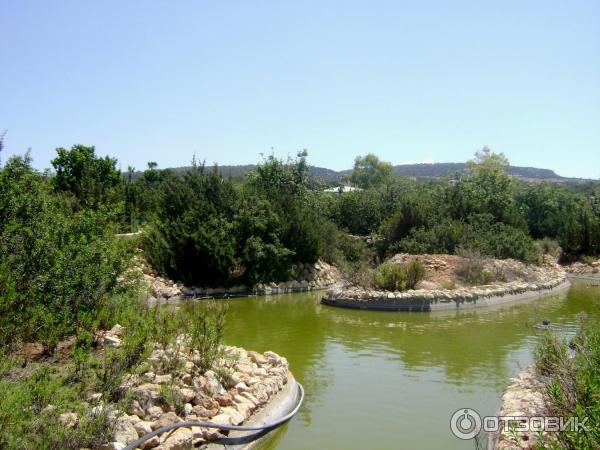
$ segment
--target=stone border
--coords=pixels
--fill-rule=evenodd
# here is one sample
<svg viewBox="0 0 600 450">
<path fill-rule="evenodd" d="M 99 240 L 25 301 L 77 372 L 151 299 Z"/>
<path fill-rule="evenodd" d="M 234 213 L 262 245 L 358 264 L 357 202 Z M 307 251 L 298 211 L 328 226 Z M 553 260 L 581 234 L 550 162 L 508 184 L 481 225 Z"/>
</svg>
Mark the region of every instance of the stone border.
<svg viewBox="0 0 600 450">
<path fill-rule="evenodd" d="M 227 288 L 221 287 L 213 288 L 199 287 L 195 286 L 191 287 L 148 273 L 143 273 L 144 281 L 149 284 L 150 291 L 147 300 L 148 306 L 154 306 L 158 304 L 173 303 L 188 299 L 210 299 L 233 298 L 275 295 L 291 293 L 316 291 L 330 289 L 338 285 L 341 279 L 341 274 L 338 268 L 320 260 L 313 264 L 296 265 L 301 272 L 297 280 L 258 284 L 255 288 L 241 285 Z M 145 263 L 141 262 L 141 270 L 145 270 Z"/>
<path fill-rule="evenodd" d="M 157 344 L 147 360 L 147 372 L 126 375 L 119 386 L 120 392 L 131 394 L 131 401 L 123 412 L 114 403 L 102 404 L 102 393 L 93 393 L 89 398 L 95 402 L 91 412 L 107 409 L 115 421 L 112 437 L 101 450 L 118 450 L 137 443 L 138 438 L 149 437 L 140 447 L 146 449 L 174 450 L 213 443 L 219 443 L 218 448 L 246 449 L 256 439 L 268 434 L 272 429 L 266 431 L 235 433 L 222 433 L 216 428 L 182 426 L 154 436 L 147 435 L 158 429 L 170 426 L 178 422 L 209 422 L 219 425 L 262 425 L 275 422 L 295 411 L 301 390 L 290 371 L 287 360 L 273 352 L 267 351 L 262 354 L 237 347 L 223 346 L 224 352 L 216 369 L 201 372 L 197 359 L 197 350 L 191 350 L 188 346 L 189 337 L 181 334 L 174 345 L 165 347 Z M 98 341 L 102 345 L 120 346 L 123 327 L 116 326 L 102 334 Z M 61 417 L 66 426 L 76 426 L 80 420 L 75 412 L 67 412 Z M 174 402 L 166 403 L 164 388 L 181 401 L 176 409 Z M 217 375 L 217 368 L 227 373 L 227 384 L 223 385 L 223 375 Z M 169 368 L 176 360 L 181 367 L 174 371 Z"/>
<path fill-rule="evenodd" d="M 500 417 L 537 417 L 545 415 L 547 398 L 545 379 L 536 372 L 535 364 L 531 364 L 514 378 L 510 378 L 510 382 L 502 396 L 502 403 L 496 415 Z M 536 432 L 511 433 L 503 429 L 492 433 L 488 433 L 487 450 L 524 450 L 534 448 L 539 438 Z M 551 434 L 544 431 L 542 439 L 552 439 Z"/>
<path fill-rule="evenodd" d="M 367 298 L 362 298 L 345 296 L 345 291 L 337 292 L 331 289 L 321 301 L 322 304 L 333 306 L 365 310 L 398 311 L 409 311 L 422 312 L 446 310 L 454 310 L 490 306 L 511 303 L 531 298 L 537 298 L 553 294 L 567 289 L 571 286 L 569 281 L 565 276 L 545 282 L 533 284 L 521 283 L 492 288 L 483 286 L 475 289 L 449 291 L 451 290 L 416 290 L 404 292 L 375 291 L 365 292 Z"/>
<path fill-rule="evenodd" d="M 244 426 L 257 426 L 274 421 L 287 414 L 296 406 L 299 398 L 299 389 L 298 384 L 292 374 L 288 372 L 287 382 L 282 390 L 269 399 L 268 403 L 253 415 L 248 421 L 243 423 Z M 279 427 L 269 430 L 259 431 L 252 433 L 238 431 L 230 432 L 227 438 L 217 442 L 209 443 L 205 448 L 208 450 L 220 450 L 227 448 L 241 450 L 249 450 L 257 448 L 272 438 Z"/>
<path fill-rule="evenodd" d="M 595 284 L 600 284 L 600 275 L 588 274 L 590 275 L 584 275 L 569 273 L 567 273 L 567 278 L 589 282 Z"/>
<path fill-rule="evenodd" d="M 267 296 L 282 295 L 286 294 L 327 290 L 332 288 L 335 283 L 332 284 L 303 287 L 277 288 L 267 291 L 258 290 L 236 291 L 210 292 L 196 294 L 180 295 L 176 295 L 166 298 L 162 297 L 157 299 L 155 296 L 149 296 L 146 300 L 147 306 L 152 307 L 157 305 L 172 304 L 177 304 L 183 301 L 204 300 L 211 300 L 241 298 L 247 298 Z"/>
</svg>

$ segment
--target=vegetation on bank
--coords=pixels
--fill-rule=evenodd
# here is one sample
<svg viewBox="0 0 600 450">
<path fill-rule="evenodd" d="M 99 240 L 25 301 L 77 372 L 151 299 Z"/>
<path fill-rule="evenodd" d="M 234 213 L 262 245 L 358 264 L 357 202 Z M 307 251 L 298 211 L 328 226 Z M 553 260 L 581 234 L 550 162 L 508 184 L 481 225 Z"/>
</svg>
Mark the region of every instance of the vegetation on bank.
<svg viewBox="0 0 600 450">
<path fill-rule="evenodd" d="M 218 168 L 194 162 L 184 173 L 158 169 L 154 162 L 140 176 L 131 166 L 125 174 L 118 173 L 116 159 L 96 156 L 94 148 L 77 145 L 68 150 L 61 147 L 52 163 L 54 173 L 40 173 L 32 169 L 28 156 L 11 158 L 2 170 L 1 243 L 6 255 L 1 263 L 12 267 L 2 282 L 22 298 L 31 298 L 33 290 L 57 297 L 69 297 L 71 279 L 57 286 L 52 274 L 68 268 L 75 258 L 89 258 L 77 264 L 79 276 L 87 278 L 90 293 L 69 301 L 78 304 L 75 323 L 86 310 L 85 302 L 96 303 L 94 296 L 110 294 L 126 258 L 107 254 L 119 252 L 110 235 L 144 229 L 142 245 L 148 262 L 163 275 L 189 285 L 210 286 L 255 285 L 266 282 L 287 280 L 295 277 L 294 264 L 315 262 L 318 258 L 337 264 L 350 275 L 367 267 L 375 268 L 387 257 L 396 253 L 454 253 L 467 250 L 485 257 L 512 258 L 536 264 L 542 252 L 551 252 L 569 260 L 600 253 L 600 187 L 521 183 L 509 176 L 507 158 L 483 148 L 467 166 L 467 171 L 439 181 L 418 182 L 392 174 L 391 165 L 370 154 L 356 159 L 354 170 L 347 179 L 361 189 L 341 194 L 324 192 L 323 184 L 309 176 L 306 151 L 284 162 L 270 155 L 243 179 L 224 178 Z M 59 307 L 49 297 L 40 309 L 35 308 L 35 323 L 41 322 L 46 311 Z M 102 268 L 83 274 L 94 259 Z M 72 254 L 80 248 L 90 251 Z M 32 184 L 29 192 L 21 187 Z"/>
<path fill-rule="evenodd" d="M 113 160 L 96 158 L 92 149 L 78 146 L 67 152 L 60 151 L 53 163 L 57 171 L 55 176 L 33 170 L 29 155 L 10 158 L 0 170 L 0 393 L 0 448 L 17 449 L 60 449 L 99 448 L 109 441 L 118 416 L 109 405 L 124 411 L 130 400 L 127 391 L 120 387 L 125 375 L 144 372 L 144 361 L 155 343 L 164 347 L 174 346 L 178 335 L 185 333 L 191 337 L 191 351 L 197 350 L 200 356 L 199 367 L 210 369 L 219 356 L 224 311 L 218 304 L 178 313 L 161 309 L 147 309 L 140 296 L 145 294 L 137 273 L 129 268 L 139 242 L 135 239 L 122 239 L 115 235 L 122 227 L 122 215 L 126 203 L 121 196 L 122 179 Z M 118 323 L 124 326 L 119 346 L 100 346 L 99 333 Z M 164 404 L 177 404 L 172 394 L 164 391 Z M 172 367 L 175 372 L 178 364 L 174 359 Z"/>
<path fill-rule="evenodd" d="M 536 348 L 536 371 L 547 378 L 548 416 L 578 419 L 578 423 L 582 423 L 587 426 L 578 430 L 569 430 L 553 434 L 552 438 L 538 443 L 537 448 L 559 449 L 600 449 L 600 430 L 598 426 L 600 422 L 600 327 L 598 323 L 588 321 L 585 317 L 582 317 L 579 330 L 576 336 L 568 343 L 551 331 L 546 332 L 543 339 Z"/>
<path fill-rule="evenodd" d="M 518 183 L 507 174 L 508 160 L 484 147 L 468 165 L 468 171 L 438 182 L 417 182 L 393 175 L 390 165 L 371 154 L 358 158 L 349 180 L 362 189 L 341 194 L 325 192 L 320 182 L 309 177 L 306 150 L 285 162 L 270 155 L 243 179 L 224 178 L 217 166 L 210 168 L 196 162 L 183 174 L 158 169 L 153 162 L 139 177 L 131 167 L 125 175 L 118 172 L 116 159 L 96 156 L 94 148 L 77 145 L 68 150 L 60 148 L 52 162 L 54 173 L 33 170 L 29 155 L 9 158 L 0 171 L 0 285 L 2 289 L 0 340 L 9 342 L 13 336 L 44 340 L 50 348 L 61 338 L 94 320 L 92 312 L 118 292 L 118 280 L 131 260 L 131 245 L 115 239 L 114 233 L 144 230 L 139 244 L 152 267 L 170 278 L 192 285 L 209 286 L 254 285 L 293 278 L 295 263 L 311 263 L 320 258 L 336 264 L 352 277 L 369 267 L 379 273 L 373 284 L 411 285 L 410 279 L 378 264 L 393 253 L 455 253 L 466 251 L 486 257 L 509 258 L 535 263 L 543 252 L 560 253 L 567 260 L 600 253 L 600 186 L 581 187 Z M 470 269 L 464 274 L 467 280 L 487 275 Z"/>
<path fill-rule="evenodd" d="M 148 371 L 147 359 L 155 345 L 162 349 L 178 348 L 178 337 L 186 333 L 190 338 L 187 348 L 197 364 L 204 372 L 213 368 L 218 376 L 226 377 L 220 380 L 226 384 L 228 374 L 220 371 L 214 365 L 222 354 L 221 339 L 223 331 L 225 309 L 222 305 L 211 303 L 189 310 L 144 309 L 130 297 L 121 297 L 97 313 L 107 318 L 107 325 L 119 323 L 124 325 L 118 346 L 100 345 L 91 337 L 100 330 L 92 329 L 82 330 L 60 343 L 63 347 L 52 355 L 31 355 L 31 346 L 13 346 L 20 351 L 9 353 L 5 346 L 0 354 L 0 390 L 3 396 L 0 406 L 0 447 L 10 449 L 77 449 L 84 448 L 97 449 L 109 442 L 121 411 L 127 410 L 132 400 L 129 392 L 122 386 L 126 376 L 134 374 L 139 376 Z M 181 408 L 184 402 L 177 390 L 164 385 L 159 402 L 168 410 Z M 166 351 L 168 359 L 164 361 L 165 371 L 175 381 L 181 372 L 181 361 L 176 352 Z"/>
<path fill-rule="evenodd" d="M 131 167 L 125 175 L 118 172 L 115 158 L 97 156 L 93 147 L 80 146 L 57 150 L 52 173 L 34 170 L 29 155 L 10 157 L 0 169 L 0 393 L 0 448 L 96 448 L 109 434 L 115 418 L 105 411 L 106 402 L 129 401 L 118 386 L 125 375 L 139 370 L 152 342 L 171 345 L 178 333 L 190 333 L 207 369 L 218 356 L 223 311 L 208 309 L 186 318 L 159 310 L 148 310 L 137 300 L 141 288 L 130 266 L 134 252 L 141 247 L 153 268 L 178 281 L 205 286 L 261 283 L 292 278 L 295 262 L 311 263 L 320 258 L 337 264 L 354 276 L 373 275 L 369 282 L 386 289 L 410 289 L 424 276 L 421 265 L 394 266 L 379 262 L 396 251 L 453 253 L 466 250 L 487 256 L 537 262 L 540 251 L 556 252 L 559 244 L 565 259 L 600 253 L 600 212 L 597 202 L 598 186 L 577 187 L 519 184 L 506 174 L 507 160 L 484 149 L 469 165 L 469 172 L 438 182 L 419 183 L 392 175 L 389 165 L 371 154 L 357 159 L 351 180 L 363 189 L 339 195 L 325 193 L 320 181 L 309 178 L 305 151 L 286 161 L 269 156 L 245 179 L 224 178 L 218 169 L 196 164 L 182 175 L 159 169 L 152 162 L 139 178 Z M 96 335 L 118 323 L 125 326 L 121 347 L 98 347 Z M 59 422 L 61 412 L 79 411 L 79 426 L 68 429 Z M 121 239 L 116 233 L 145 230 L 139 238 Z M 43 346 L 40 354 L 31 359 L 28 342 Z M 482 275 L 477 267 L 464 272 L 467 279 Z M 90 392 L 102 393 L 101 399 L 86 401 Z M 92 405 L 103 406 L 90 415 Z"/>
<path fill-rule="evenodd" d="M 424 278 L 425 274 L 425 269 L 419 261 L 412 261 L 405 264 L 396 264 L 389 262 L 382 263 L 374 272 L 372 280 L 372 284 L 378 288 L 390 291 L 401 291 L 414 289 L 418 282 Z"/>
</svg>

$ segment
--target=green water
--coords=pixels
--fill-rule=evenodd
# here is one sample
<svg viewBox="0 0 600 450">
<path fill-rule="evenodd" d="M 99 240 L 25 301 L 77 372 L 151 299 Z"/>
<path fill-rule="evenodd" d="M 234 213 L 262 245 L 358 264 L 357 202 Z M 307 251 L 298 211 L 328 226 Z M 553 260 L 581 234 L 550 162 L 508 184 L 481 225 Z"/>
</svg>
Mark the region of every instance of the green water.
<svg viewBox="0 0 600 450">
<path fill-rule="evenodd" d="M 499 406 L 501 394 L 509 380 L 532 361 L 532 348 L 543 331 L 532 326 L 547 318 L 556 329 L 573 334 L 577 325 L 577 314 L 583 311 L 600 320 L 600 289 L 578 282 L 566 293 L 502 308 L 486 308 L 462 312 L 415 313 L 358 311 L 319 305 L 320 293 L 298 294 L 231 300 L 226 343 L 260 351 L 272 350 L 286 357 L 295 376 L 306 388 L 306 401 L 299 415 L 276 433 L 266 448 L 289 449 L 432 449 L 474 448 L 473 441 L 461 441 L 449 433 L 449 417 L 459 408 L 470 407 L 485 415 L 494 414 Z"/>
</svg>

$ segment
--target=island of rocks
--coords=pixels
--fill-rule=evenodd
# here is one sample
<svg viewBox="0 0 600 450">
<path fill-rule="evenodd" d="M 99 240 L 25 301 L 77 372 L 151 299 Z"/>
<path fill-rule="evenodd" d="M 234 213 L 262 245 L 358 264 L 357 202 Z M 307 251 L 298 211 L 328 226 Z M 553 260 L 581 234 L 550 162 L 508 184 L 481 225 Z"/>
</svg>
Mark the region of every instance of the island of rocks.
<svg viewBox="0 0 600 450">
<path fill-rule="evenodd" d="M 421 262 L 426 270 L 426 277 L 413 290 L 401 291 L 388 291 L 354 285 L 350 283 L 329 289 L 321 302 L 327 305 L 359 309 L 398 311 L 422 311 L 445 310 L 494 305 L 547 295 L 568 288 L 569 284 L 565 270 L 552 258 L 546 255 L 539 265 L 533 265 L 510 259 L 500 260 L 486 260 L 485 264 L 490 273 L 496 274 L 497 281 L 484 285 L 469 285 L 455 275 L 464 258 L 454 255 L 412 255 L 400 254 L 391 258 L 391 262 L 401 264 L 414 260 Z"/>
</svg>

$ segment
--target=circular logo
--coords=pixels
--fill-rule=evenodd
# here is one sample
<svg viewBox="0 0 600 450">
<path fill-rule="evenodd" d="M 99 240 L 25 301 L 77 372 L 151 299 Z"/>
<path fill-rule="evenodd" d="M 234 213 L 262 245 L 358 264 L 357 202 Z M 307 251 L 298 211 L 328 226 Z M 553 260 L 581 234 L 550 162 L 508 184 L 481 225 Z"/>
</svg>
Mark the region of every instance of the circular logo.
<svg viewBox="0 0 600 450">
<path fill-rule="evenodd" d="M 468 408 L 464 408 L 456 411 L 452 416 L 450 422 L 450 427 L 453 434 L 457 437 L 464 440 L 468 440 L 473 438 L 480 432 L 482 425 L 481 417 L 479 415 L 475 410 Z"/>
</svg>

